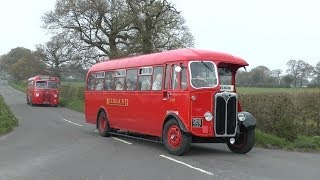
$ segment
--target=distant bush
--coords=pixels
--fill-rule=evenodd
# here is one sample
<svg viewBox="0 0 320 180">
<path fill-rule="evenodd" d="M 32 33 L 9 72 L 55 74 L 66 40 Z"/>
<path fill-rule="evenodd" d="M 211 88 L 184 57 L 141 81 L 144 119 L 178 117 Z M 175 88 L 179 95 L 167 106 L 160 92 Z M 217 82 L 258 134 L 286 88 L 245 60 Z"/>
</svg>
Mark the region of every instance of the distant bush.
<svg viewBox="0 0 320 180">
<path fill-rule="evenodd" d="M 60 88 L 60 95 L 62 98 L 69 99 L 78 99 L 83 100 L 84 98 L 84 86 L 67 85 L 61 85 Z"/>
<path fill-rule="evenodd" d="M 310 92 L 308 93 L 275 93 L 245 94 L 240 94 L 240 100 L 242 104 L 244 110 L 252 113 L 256 117 L 257 121 L 257 127 L 261 129 L 262 131 L 272 133 L 291 141 L 297 138 L 297 134 L 312 135 L 320 135 L 320 113 L 319 109 L 320 105 L 320 93 L 316 92 Z"/>
</svg>

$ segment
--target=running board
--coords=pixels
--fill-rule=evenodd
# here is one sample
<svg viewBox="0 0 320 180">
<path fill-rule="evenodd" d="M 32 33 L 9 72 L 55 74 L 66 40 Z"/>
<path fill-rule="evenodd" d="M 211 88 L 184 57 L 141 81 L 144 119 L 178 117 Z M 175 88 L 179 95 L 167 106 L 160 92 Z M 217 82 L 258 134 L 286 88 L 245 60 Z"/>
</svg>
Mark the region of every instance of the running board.
<svg viewBox="0 0 320 180">
<path fill-rule="evenodd" d="M 137 134 L 126 132 L 109 132 L 109 134 L 117 136 L 119 136 L 135 139 L 147 141 L 152 142 L 162 143 L 161 139 L 158 137 L 146 135 Z"/>
</svg>

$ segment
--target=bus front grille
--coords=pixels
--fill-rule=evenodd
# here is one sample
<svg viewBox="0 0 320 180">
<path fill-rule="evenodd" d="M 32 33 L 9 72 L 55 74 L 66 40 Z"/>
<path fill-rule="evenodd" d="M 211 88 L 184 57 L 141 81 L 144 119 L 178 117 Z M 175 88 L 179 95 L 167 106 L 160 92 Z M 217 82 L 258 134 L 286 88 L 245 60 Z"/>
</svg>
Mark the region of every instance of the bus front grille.
<svg viewBox="0 0 320 180">
<path fill-rule="evenodd" d="M 223 137 L 233 136 L 236 134 L 237 122 L 237 102 L 238 102 L 237 98 L 237 94 L 235 93 L 221 92 L 223 93 L 217 93 L 215 96 L 215 108 L 214 112 L 215 116 L 214 128 L 216 136 L 225 136 Z"/>
</svg>

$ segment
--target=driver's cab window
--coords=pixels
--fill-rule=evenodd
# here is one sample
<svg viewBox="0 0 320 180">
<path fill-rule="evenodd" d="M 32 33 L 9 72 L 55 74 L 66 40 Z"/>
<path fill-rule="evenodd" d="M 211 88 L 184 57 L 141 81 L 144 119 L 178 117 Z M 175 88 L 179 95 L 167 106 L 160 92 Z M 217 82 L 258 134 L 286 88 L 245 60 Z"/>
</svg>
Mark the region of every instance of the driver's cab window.
<svg viewBox="0 0 320 180">
<path fill-rule="evenodd" d="M 217 80 L 216 67 L 214 63 L 210 61 L 198 61 L 196 62 L 192 62 L 190 63 L 191 75 L 191 85 L 196 88 L 207 88 L 216 87 L 217 85 Z"/>
<path fill-rule="evenodd" d="M 220 67 L 218 68 L 219 78 L 219 83 L 222 85 L 232 85 L 232 72 L 230 68 L 224 68 Z"/>
</svg>

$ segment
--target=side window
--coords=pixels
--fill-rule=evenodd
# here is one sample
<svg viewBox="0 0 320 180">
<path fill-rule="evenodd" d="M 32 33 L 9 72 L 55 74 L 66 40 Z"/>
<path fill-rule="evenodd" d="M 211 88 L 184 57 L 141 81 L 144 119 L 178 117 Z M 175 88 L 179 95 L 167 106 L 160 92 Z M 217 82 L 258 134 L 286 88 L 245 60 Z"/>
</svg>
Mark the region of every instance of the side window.
<svg viewBox="0 0 320 180">
<path fill-rule="evenodd" d="M 104 82 L 105 72 L 97 72 L 95 75 L 95 90 L 98 91 L 102 91 L 104 86 Z"/>
<path fill-rule="evenodd" d="M 176 65 L 172 65 L 171 71 L 172 71 L 171 75 L 172 73 L 172 80 L 171 85 L 172 83 L 172 89 L 175 90 L 179 89 L 179 83 L 178 78 L 179 72 L 178 74 L 175 70 Z"/>
<path fill-rule="evenodd" d="M 118 70 L 116 70 L 115 73 L 115 90 L 124 90 L 124 82 L 126 74 L 126 70 L 122 69 Z"/>
<path fill-rule="evenodd" d="M 137 78 L 137 70 L 135 69 L 129 69 L 131 70 L 127 70 L 126 83 L 126 90 L 136 90 Z"/>
<path fill-rule="evenodd" d="M 162 89 L 163 75 L 163 67 L 155 67 L 154 70 L 153 75 L 153 79 L 152 90 L 160 90 Z"/>
<path fill-rule="evenodd" d="M 94 84 L 95 76 L 92 72 L 88 77 L 87 82 L 87 90 L 94 90 Z"/>
<path fill-rule="evenodd" d="M 152 67 L 144 67 L 139 69 L 139 84 L 140 90 L 144 91 L 145 90 L 150 90 L 151 88 L 151 79 L 152 71 Z"/>
<path fill-rule="evenodd" d="M 169 89 L 170 77 L 170 65 L 166 65 L 165 81 L 164 84 L 165 82 L 164 86 L 165 84 L 164 88 L 165 90 Z"/>
<path fill-rule="evenodd" d="M 104 89 L 108 91 L 113 89 L 114 74 L 114 72 L 106 72 L 105 75 L 105 82 L 104 86 L 105 85 Z"/>
</svg>

